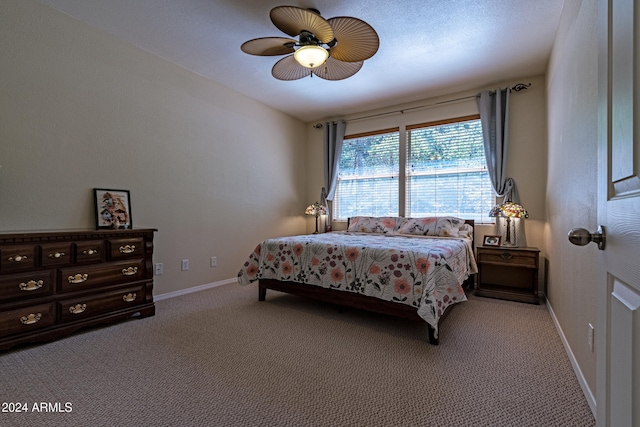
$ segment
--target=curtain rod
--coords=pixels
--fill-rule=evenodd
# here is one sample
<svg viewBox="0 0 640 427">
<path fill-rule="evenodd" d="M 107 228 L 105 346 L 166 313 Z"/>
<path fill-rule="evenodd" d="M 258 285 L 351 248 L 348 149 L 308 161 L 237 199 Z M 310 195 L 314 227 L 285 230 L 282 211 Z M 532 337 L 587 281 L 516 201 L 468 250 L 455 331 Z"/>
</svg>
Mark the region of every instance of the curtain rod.
<svg viewBox="0 0 640 427">
<path fill-rule="evenodd" d="M 345 121 L 349 122 L 361 120 L 388 115 L 394 114 L 398 113 L 403 114 L 406 112 L 420 109 L 432 107 L 444 104 L 452 103 L 460 101 L 477 97 L 477 95 L 472 95 L 464 97 L 449 100 L 441 101 L 433 104 L 417 106 L 388 112 L 375 114 L 356 118 Z M 513 91 L 517 92 L 528 89 L 532 84 L 519 83 L 508 89 L 511 93 Z M 313 126 L 315 129 L 319 129 L 323 127 L 323 123 L 318 123 Z M 491 92 L 495 94 L 495 91 Z"/>
</svg>

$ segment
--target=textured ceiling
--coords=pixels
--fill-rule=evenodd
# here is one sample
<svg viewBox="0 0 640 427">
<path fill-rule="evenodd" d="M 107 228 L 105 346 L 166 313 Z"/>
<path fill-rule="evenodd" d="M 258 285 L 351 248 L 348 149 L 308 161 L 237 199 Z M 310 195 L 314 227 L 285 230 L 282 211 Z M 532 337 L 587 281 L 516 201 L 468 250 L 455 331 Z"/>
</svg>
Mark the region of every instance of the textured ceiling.
<svg viewBox="0 0 640 427">
<path fill-rule="evenodd" d="M 479 87 L 516 78 L 538 75 L 544 72 L 556 32 L 564 0 L 301 0 L 285 2 L 268 0 L 37 0 L 75 18 L 116 36 L 138 47 L 307 122 Z M 380 48 L 356 75 L 341 81 L 328 81 L 315 77 L 292 81 L 279 81 L 271 76 L 271 68 L 280 57 L 259 57 L 242 53 L 239 46 L 249 39 L 271 36 L 285 36 L 269 20 L 270 9 L 281 4 L 318 9 L 323 17 L 352 16 L 366 21 L 377 31 L 380 38 Z"/>
</svg>

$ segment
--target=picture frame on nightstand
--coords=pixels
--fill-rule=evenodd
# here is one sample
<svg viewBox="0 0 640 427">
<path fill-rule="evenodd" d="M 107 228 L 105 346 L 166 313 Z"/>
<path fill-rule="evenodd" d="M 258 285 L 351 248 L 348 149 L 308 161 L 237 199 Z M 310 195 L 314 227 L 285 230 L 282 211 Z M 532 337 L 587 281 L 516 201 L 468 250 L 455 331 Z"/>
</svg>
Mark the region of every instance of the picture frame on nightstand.
<svg viewBox="0 0 640 427">
<path fill-rule="evenodd" d="M 501 236 L 497 235 L 485 235 L 483 241 L 483 246 L 488 246 L 497 247 L 501 246 Z"/>
</svg>

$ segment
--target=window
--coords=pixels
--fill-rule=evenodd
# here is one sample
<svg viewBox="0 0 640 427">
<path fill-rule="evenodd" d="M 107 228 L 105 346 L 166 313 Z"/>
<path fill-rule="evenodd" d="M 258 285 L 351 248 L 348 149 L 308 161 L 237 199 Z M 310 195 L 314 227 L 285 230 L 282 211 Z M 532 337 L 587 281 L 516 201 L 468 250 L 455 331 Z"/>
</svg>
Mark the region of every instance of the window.
<svg viewBox="0 0 640 427">
<path fill-rule="evenodd" d="M 495 198 L 485 164 L 481 125 L 478 115 L 441 122 L 407 126 L 405 138 L 401 138 L 398 128 L 363 134 L 346 136 L 343 144 L 337 188 L 333 203 L 333 218 L 341 221 L 356 215 L 369 216 L 402 216 L 411 217 L 434 216 L 455 216 L 480 222 L 488 220 L 488 213 L 495 203 Z"/>
<path fill-rule="evenodd" d="M 406 217 L 439 216 L 454 216 L 478 221 L 487 220 L 489 212 L 495 203 L 495 198 L 486 167 L 484 152 L 481 122 L 476 116 L 453 121 L 407 126 L 406 202 Z"/>
<path fill-rule="evenodd" d="M 398 182 L 400 168 L 399 159 L 399 133 L 397 128 L 368 134 L 348 136 L 344 138 L 339 168 L 338 184 L 334 198 L 333 206 L 335 219 L 346 219 L 353 216 L 398 216 L 399 187 Z"/>
</svg>

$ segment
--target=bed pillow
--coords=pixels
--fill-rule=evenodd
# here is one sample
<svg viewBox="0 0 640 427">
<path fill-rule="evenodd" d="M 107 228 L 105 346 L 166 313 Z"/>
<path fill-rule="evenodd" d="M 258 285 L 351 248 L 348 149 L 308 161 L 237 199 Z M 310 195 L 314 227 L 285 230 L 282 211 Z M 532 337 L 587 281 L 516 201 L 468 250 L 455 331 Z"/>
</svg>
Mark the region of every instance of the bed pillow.
<svg viewBox="0 0 640 427">
<path fill-rule="evenodd" d="M 461 237 L 470 239 L 474 228 L 470 225 L 465 223 L 463 219 L 452 217 L 425 217 L 423 218 L 409 218 L 403 219 L 401 224 L 397 232 L 399 234 L 422 235 L 429 236 L 452 237 Z"/>
<path fill-rule="evenodd" d="M 433 236 L 438 235 L 435 233 L 438 217 L 424 217 L 422 218 L 403 218 L 399 227 L 398 232 L 399 234 L 422 235 L 429 235 Z"/>
<path fill-rule="evenodd" d="M 471 224 L 463 223 L 458 230 L 458 237 L 459 237 L 471 240 L 473 239 L 473 226 L 469 225 Z"/>
<path fill-rule="evenodd" d="M 357 216 L 351 218 L 349 224 L 348 231 L 353 232 L 377 233 L 384 234 L 394 234 L 397 228 L 398 221 L 398 217 L 373 217 Z"/>
<path fill-rule="evenodd" d="M 436 230 L 437 236 L 448 237 L 459 237 L 459 233 L 460 227 L 465 224 L 463 219 L 452 217 L 442 217 L 438 218 Z"/>
</svg>

